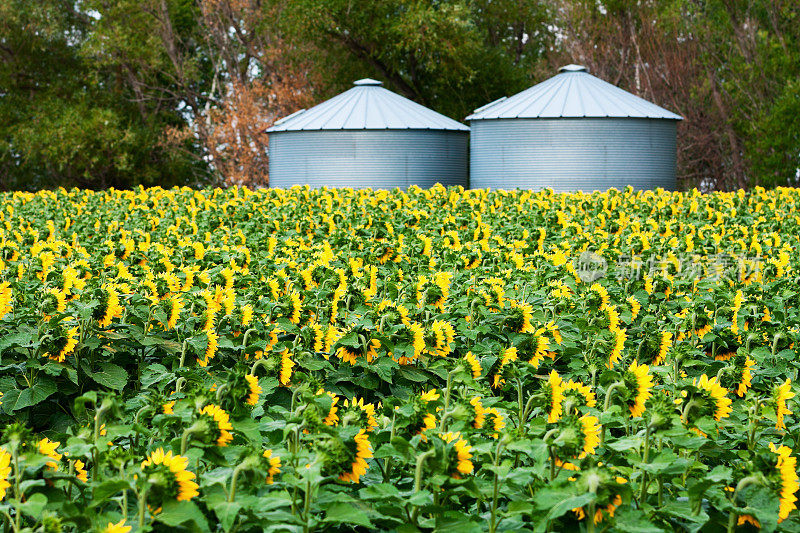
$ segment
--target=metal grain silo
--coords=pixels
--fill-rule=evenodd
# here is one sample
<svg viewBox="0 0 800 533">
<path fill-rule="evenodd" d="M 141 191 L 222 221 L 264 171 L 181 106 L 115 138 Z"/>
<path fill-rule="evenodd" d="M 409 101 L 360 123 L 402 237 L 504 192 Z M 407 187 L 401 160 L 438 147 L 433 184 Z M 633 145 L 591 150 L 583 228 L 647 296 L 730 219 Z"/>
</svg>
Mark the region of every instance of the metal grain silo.
<svg viewBox="0 0 800 533">
<path fill-rule="evenodd" d="M 556 191 L 589 191 L 631 186 L 635 189 L 650 189 L 660 187 L 670 190 L 676 189 L 676 124 L 682 117 L 590 75 L 583 66 L 569 65 L 559 69 L 559 74 L 514 96 L 498 100 L 478 109 L 466 119 L 470 124 L 470 184 L 472 188 L 535 189 L 549 187 Z"/>
<path fill-rule="evenodd" d="M 468 127 L 381 87 L 382 83 L 371 79 L 355 81 L 353 88 L 312 108 L 295 113 L 278 121 L 269 130 L 269 182 L 271 187 L 289 187 L 295 185 L 388 189 L 396 187 L 405 188 L 413 184 L 424 188 L 437 184 L 466 186 L 468 177 Z"/>
</svg>

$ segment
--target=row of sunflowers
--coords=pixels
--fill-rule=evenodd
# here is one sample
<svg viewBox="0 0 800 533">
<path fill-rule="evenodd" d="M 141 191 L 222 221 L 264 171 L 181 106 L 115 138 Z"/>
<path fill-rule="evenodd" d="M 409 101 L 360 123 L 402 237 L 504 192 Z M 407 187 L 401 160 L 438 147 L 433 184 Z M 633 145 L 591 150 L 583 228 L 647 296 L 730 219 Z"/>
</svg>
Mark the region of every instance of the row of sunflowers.
<svg viewBox="0 0 800 533">
<path fill-rule="evenodd" d="M 799 531 L 797 453 L 800 432 L 795 403 L 800 330 L 800 191 L 788 189 L 714 194 L 618 191 L 591 194 L 437 188 L 428 190 L 246 189 L 16 192 L 0 195 L 0 476 L 0 514 L 6 531 L 304 531 L 391 530 L 536 531 Z"/>
</svg>

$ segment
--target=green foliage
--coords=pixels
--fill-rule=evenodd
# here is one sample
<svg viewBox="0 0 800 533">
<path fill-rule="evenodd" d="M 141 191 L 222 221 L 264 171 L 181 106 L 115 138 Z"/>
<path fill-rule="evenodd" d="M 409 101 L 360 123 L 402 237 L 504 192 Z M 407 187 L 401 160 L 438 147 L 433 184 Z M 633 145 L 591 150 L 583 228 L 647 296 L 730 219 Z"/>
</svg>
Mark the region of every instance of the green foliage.
<svg viewBox="0 0 800 533">
<path fill-rule="evenodd" d="M 755 520 L 764 531 L 797 531 L 798 366 L 800 339 L 800 191 L 785 189 L 734 194 L 613 191 L 588 195 L 448 189 L 382 191 L 297 188 L 283 190 L 160 188 L 97 192 L 76 189 L 0 195 L 0 521 L 14 532 L 241 531 L 457 530 L 496 531 L 746 531 Z M 587 268 L 586 250 L 605 261 L 603 270 Z"/>
<path fill-rule="evenodd" d="M 196 149 L 191 141 L 174 141 L 167 138 L 167 127 L 182 127 L 183 119 L 177 109 L 159 109 L 157 104 L 142 101 L 135 103 L 136 96 L 126 79 L 126 67 L 111 50 L 94 45 L 98 39 L 118 43 L 117 35 L 102 35 L 99 31 L 106 19 L 102 16 L 99 23 L 91 14 L 89 3 L 79 11 L 73 1 L 51 0 L 31 3 L 18 0 L 3 0 L 0 4 L 0 56 L 0 150 L 0 189 L 34 189 L 60 186 L 125 187 L 136 185 L 165 185 L 195 183 L 203 175 L 194 153 Z M 158 50 L 154 42 L 140 51 Z M 139 28 L 150 35 L 152 28 Z"/>
<path fill-rule="evenodd" d="M 301 0 L 290 4 L 285 23 L 296 38 L 317 43 L 320 49 L 325 51 L 320 60 L 339 66 L 332 81 L 334 91 L 346 88 L 357 77 L 371 76 L 385 79 L 389 88 L 458 120 L 462 119 L 474 109 L 501 96 L 512 94 L 526 87 L 531 81 L 531 69 L 538 65 L 553 36 L 544 26 L 548 11 L 543 3 L 505 0 L 497 2 L 459 0 L 440 2 L 420 2 L 413 0 L 396 0 L 355 4 L 346 0 Z"/>
</svg>

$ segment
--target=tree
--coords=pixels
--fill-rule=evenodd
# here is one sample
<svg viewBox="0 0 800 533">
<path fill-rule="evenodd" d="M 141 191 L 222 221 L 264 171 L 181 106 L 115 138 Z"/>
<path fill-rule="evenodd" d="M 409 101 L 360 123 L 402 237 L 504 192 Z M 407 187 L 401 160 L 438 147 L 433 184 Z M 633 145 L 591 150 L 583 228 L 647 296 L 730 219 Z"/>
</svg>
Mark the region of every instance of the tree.
<svg viewBox="0 0 800 533">
<path fill-rule="evenodd" d="M 545 7 L 539 3 L 504 0 L 495 2 L 458 0 L 421 2 L 416 0 L 393 0 L 357 3 L 347 0 L 297 0 L 289 5 L 284 21 L 296 39 L 316 43 L 321 65 L 337 65 L 336 71 L 326 73 L 331 90 L 339 91 L 349 86 L 354 79 L 367 76 L 380 78 L 390 88 L 409 98 L 454 118 L 462 119 L 475 108 L 499 97 L 523 89 L 529 81 L 530 68 L 541 60 L 551 37 L 544 23 Z"/>
<path fill-rule="evenodd" d="M 142 113 L 131 97 L 118 69 L 105 69 L 85 47 L 90 40 L 95 18 L 75 8 L 75 3 L 65 0 L 44 0 L 32 3 L 19 0 L 0 0 L 0 126 L 0 189 L 32 189 L 59 185 L 93 187 L 194 183 L 200 175 L 196 157 L 186 157 L 195 148 L 184 140 L 177 142 L 162 135 L 164 126 L 181 124 L 182 118 L 176 113 Z"/>
<path fill-rule="evenodd" d="M 796 182 L 800 145 L 796 125 L 800 63 L 800 6 L 795 2 L 764 0 L 641 0 L 636 2 L 573 0 L 562 0 L 558 11 L 565 55 L 587 64 L 595 74 L 634 93 L 678 112 L 686 119 L 679 125 L 678 146 L 679 176 L 684 186 L 726 190 L 757 185 L 771 186 Z"/>
</svg>

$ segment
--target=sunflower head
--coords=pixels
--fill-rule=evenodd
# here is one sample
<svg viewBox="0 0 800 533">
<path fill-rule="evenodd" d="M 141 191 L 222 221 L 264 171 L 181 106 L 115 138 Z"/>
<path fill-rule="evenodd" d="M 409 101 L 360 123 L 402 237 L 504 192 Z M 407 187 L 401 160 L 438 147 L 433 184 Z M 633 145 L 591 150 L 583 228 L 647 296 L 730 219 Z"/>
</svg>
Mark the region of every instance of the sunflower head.
<svg viewBox="0 0 800 533">
<path fill-rule="evenodd" d="M 143 474 L 140 479 L 147 485 L 147 501 L 152 507 L 161 508 L 164 502 L 172 500 L 184 501 L 189 500 L 198 495 L 199 486 L 194 480 L 196 475 L 187 469 L 188 465 L 188 458 L 180 455 L 173 455 L 172 451 L 164 452 L 163 448 L 159 448 L 150 454 L 142 463 L 141 467 Z"/>
<path fill-rule="evenodd" d="M 585 508 L 577 508 L 573 510 L 579 520 L 591 519 L 597 524 L 608 518 L 614 517 L 615 511 L 623 502 L 629 500 L 631 491 L 626 479 L 605 467 L 596 466 L 579 471 L 573 478 L 576 485 L 576 490 L 580 492 L 594 492 L 596 496 L 595 517 L 586 517 Z"/>
<path fill-rule="evenodd" d="M 785 423 L 784 419 L 786 415 L 792 414 L 792 411 L 788 409 L 787 401 L 795 396 L 791 389 L 791 379 L 787 378 L 784 383 L 774 388 L 773 393 L 773 400 L 775 404 L 776 412 L 776 429 L 785 429 Z"/>
<path fill-rule="evenodd" d="M 686 387 L 674 401 L 681 411 L 681 420 L 692 428 L 701 417 L 712 417 L 718 421 L 729 416 L 732 410 L 731 406 L 732 400 L 727 397 L 728 389 L 721 386 L 716 377 L 710 379 L 704 374 L 697 378 L 693 379 L 692 384 Z M 700 430 L 693 428 L 696 432 Z M 706 436 L 701 430 L 702 435 Z"/>
<path fill-rule="evenodd" d="M 353 399 L 345 399 L 339 413 L 339 416 L 342 426 L 352 426 L 364 428 L 368 431 L 372 431 L 379 426 L 375 417 L 375 405 L 364 401 L 363 397 L 361 398 L 354 397 Z"/>
<path fill-rule="evenodd" d="M 563 402 L 565 414 L 569 414 L 574 410 L 578 410 L 584 407 L 595 407 L 596 403 L 596 397 L 595 393 L 589 385 L 584 385 L 583 383 L 570 380 L 563 383 L 563 390 L 564 400 Z"/>
<path fill-rule="evenodd" d="M 532 323 L 533 315 L 533 308 L 531 304 L 523 302 L 518 302 L 512 299 L 508 300 L 509 305 L 505 312 L 504 325 L 509 331 L 517 333 L 531 333 L 535 329 Z"/>
<path fill-rule="evenodd" d="M 611 301 L 607 289 L 598 283 L 593 283 L 587 292 L 584 296 L 584 300 L 585 304 L 589 310 L 596 312 L 601 310 Z"/>
<path fill-rule="evenodd" d="M 800 488 L 800 480 L 797 473 L 797 458 L 793 456 L 791 448 L 784 445 L 776 446 L 773 443 L 769 443 L 770 451 L 774 453 L 775 468 L 774 473 L 771 477 L 775 479 L 774 483 L 780 496 L 779 509 L 779 523 L 786 519 L 791 511 L 797 509 L 797 498 L 795 495 Z"/>
<path fill-rule="evenodd" d="M 452 477 L 457 479 L 464 475 L 472 473 L 474 469 L 472 460 L 473 456 L 471 452 L 472 448 L 465 439 L 464 440 L 458 432 L 449 432 L 440 436 L 446 445 L 445 452 L 445 471 Z"/>
<path fill-rule="evenodd" d="M 588 454 L 594 454 L 596 449 L 599 445 L 599 437 L 600 427 L 597 417 L 590 415 L 569 414 L 559 419 L 555 428 L 557 430 L 552 436 L 552 440 L 547 443 L 555 452 L 557 457 L 563 460 L 570 459 L 570 460 L 583 458 Z"/>
<path fill-rule="evenodd" d="M 555 370 L 551 370 L 547 381 L 544 385 L 542 390 L 545 400 L 545 410 L 547 414 L 547 422 L 552 423 L 557 421 L 561 417 L 563 410 L 564 393 L 563 380 Z"/>
<path fill-rule="evenodd" d="M 233 429 L 228 413 L 219 406 L 214 404 L 208 404 L 200 410 L 200 423 L 198 431 L 196 432 L 199 437 L 215 443 L 219 446 L 224 447 L 233 439 L 233 435 L 229 431 Z"/>
<path fill-rule="evenodd" d="M 645 410 L 645 403 L 650 398 L 653 385 L 653 378 L 647 365 L 640 365 L 634 360 L 629 367 L 623 374 L 623 381 L 625 385 L 620 394 L 624 402 L 628 407 L 632 416 L 635 417 L 641 416 Z"/>
<path fill-rule="evenodd" d="M 275 476 L 280 472 L 281 462 L 281 458 L 273 453 L 272 449 L 267 449 L 262 452 L 261 456 L 262 468 L 267 472 L 266 483 L 269 484 L 273 484 Z"/>
</svg>

